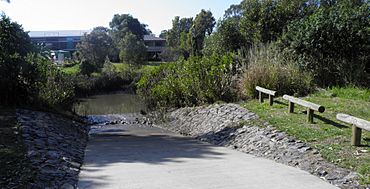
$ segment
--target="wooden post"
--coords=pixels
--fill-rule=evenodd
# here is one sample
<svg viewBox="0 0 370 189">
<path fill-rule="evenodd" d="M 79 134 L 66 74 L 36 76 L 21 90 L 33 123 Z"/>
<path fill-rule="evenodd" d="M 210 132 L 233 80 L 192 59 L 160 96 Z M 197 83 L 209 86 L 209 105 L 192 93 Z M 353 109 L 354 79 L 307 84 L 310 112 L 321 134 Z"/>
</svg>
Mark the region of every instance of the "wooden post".
<svg viewBox="0 0 370 189">
<path fill-rule="evenodd" d="M 263 98 L 262 93 L 263 92 L 259 91 L 259 102 L 262 103 L 264 102 Z"/>
<path fill-rule="evenodd" d="M 272 106 L 273 104 L 273 96 L 271 95 L 269 95 L 269 105 Z"/>
<path fill-rule="evenodd" d="M 337 114 L 336 118 L 339 120 L 348 124 L 352 124 L 352 132 L 351 145 L 356 146 L 360 146 L 361 144 L 361 139 L 362 129 L 364 129 L 366 131 L 370 131 L 370 122 L 366 120 L 355 117 L 345 114 Z"/>
<path fill-rule="evenodd" d="M 354 146 L 360 146 L 361 144 L 361 136 L 362 132 L 361 128 L 359 128 L 354 125 L 352 127 L 352 137 L 351 144 Z"/>
<path fill-rule="evenodd" d="M 294 111 L 294 103 L 289 101 L 289 113 L 293 113 Z"/>
<path fill-rule="evenodd" d="M 313 120 L 314 110 L 313 110 L 309 108 L 307 110 L 307 120 L 309 123 L 313 123 Z"/>
</svg>

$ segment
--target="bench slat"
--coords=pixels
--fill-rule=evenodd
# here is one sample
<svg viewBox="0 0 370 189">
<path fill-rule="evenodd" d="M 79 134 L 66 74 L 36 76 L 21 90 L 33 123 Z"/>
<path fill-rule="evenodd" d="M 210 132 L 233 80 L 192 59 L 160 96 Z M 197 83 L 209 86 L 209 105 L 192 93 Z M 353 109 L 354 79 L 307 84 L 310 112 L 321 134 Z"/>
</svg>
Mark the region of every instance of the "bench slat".
<svg viewBox="0 0 370 189">
<path fill-rule="evenodd" d="M 325 111 L 325 107 L 324 107 L 320 105 L 315 104 L 311 102 L 310 102 L 297 98 L 287 95 L 284 95 L 283 98 L 284 99 L 294 103 L 311 109 L 315 111 L 317 111 L 321 113 L 323 113 Z"/>
<path fill-rule="evenodd" d="M 257 86 L 256 85 L 256 90 L 259 91 L 260 91 L 267 94 L 274 96 L 276 95 L 276 91 L 271 90 L 267 89 Z"/>
<path fill-rule="evenodd" d="M 369 131 L 370 131 L 370 122 L 366 120 L 355 117 L 345 114 L 337 114 L 336 118 L 341 121 L 345 122 L 345 123 L 354 125 L 359 128 Z"/>
</svg>

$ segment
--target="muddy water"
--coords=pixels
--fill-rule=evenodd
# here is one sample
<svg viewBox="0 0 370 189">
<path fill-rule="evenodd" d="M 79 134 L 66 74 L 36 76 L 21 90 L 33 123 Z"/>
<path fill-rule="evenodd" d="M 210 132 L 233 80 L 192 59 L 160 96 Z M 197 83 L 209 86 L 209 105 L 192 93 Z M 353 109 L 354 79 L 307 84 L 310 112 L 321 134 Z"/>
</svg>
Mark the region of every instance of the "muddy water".
<svg viewBox="0 0 370 189">
<path fill-rule="evenodd" d="M 146 110 L 145 104 L 142 101 L 137 95 L 124 93 L 118 93 L 120 94 L 97 95 L 86 98 L 80 99 L 80 102 L 75 104 L 74 109 L 77 114 L 82 115 L 96 115 L 117 114 L 122 114 L 140 112 L 140 110 Z"/>
</svg>

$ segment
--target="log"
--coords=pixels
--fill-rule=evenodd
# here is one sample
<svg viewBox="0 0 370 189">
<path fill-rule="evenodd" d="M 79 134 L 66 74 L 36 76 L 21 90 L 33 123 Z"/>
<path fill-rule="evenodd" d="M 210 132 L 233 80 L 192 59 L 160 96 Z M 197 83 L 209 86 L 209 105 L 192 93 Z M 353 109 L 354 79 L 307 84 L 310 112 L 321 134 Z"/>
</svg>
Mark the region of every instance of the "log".
<svg viewBox="0 0 370 189">
<path fill-rule="evenodd" d="M 257 86 L 256 85 L 256 90 L 264 93 L 270 95 L 275 96 L 276 95 L 276 91 L 271 90 L 267 89 Z"/>
<path fill-rule="evenodd" d="M 288 95 L 284 95 L 283 98 L 284 99 L 289 101 L 290 102 L 306 107 L 312 110 L 317 111 L 321 113 L 325 112 L 325 107 L 324 107 L 320 105 L 315 104 L 301 99 L 293 97 Z"/>
<path fill-rule="evenodd" d="M 351 116 L 346 114 L 340 114 L 342 113 L 338 114 L 337 114 L 336 118 L 341 121 L 346 123 L 349 124 L 355 125 L 357 127 L 365 130 L 370 131 L 370 122 L 366 120 Z"/>
</svg>

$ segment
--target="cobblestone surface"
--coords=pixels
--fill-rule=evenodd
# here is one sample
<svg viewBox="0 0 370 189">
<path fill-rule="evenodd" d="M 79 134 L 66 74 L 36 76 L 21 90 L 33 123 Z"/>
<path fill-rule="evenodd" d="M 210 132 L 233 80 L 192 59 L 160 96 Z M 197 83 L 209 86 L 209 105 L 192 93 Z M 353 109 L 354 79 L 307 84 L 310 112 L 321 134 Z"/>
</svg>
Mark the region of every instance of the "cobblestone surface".
<svg viewBox="0 0 370 189">
<path fill-rule="evenodd" d="M 25 110 L 17 110 L 17 118 L 21 133 L 28 151 L 28 155 L 35 173 L 33 182 L 29 183 L 29 186 L 22 186 L 25 188 L 58 188 L 65 189 L 76 188 L 78 176 L 84 155 L 84 151 L 88 137 L 88 127 L 83 124 L 79 123 L 55 114 L 40 112 Z"/>
</svg>

